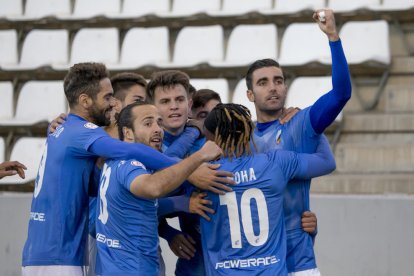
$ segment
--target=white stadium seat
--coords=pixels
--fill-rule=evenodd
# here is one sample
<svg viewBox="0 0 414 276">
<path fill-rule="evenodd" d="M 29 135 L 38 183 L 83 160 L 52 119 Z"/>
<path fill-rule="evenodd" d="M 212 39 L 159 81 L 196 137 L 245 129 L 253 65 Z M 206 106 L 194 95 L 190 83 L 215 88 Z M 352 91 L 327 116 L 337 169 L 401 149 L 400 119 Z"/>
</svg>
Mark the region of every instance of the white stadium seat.
<svg viewBox="0 0 414 276">
<path fill-rule="evenodd" d="M 184 27 L 179 33 L 176 40 L 173 58 L 173 62 L 172 66 L 190 66 L 206 62 L 219 62 L 223 60 L 223 30 L 222 26 L 214 25 L 213 26 L 197 27 Z"/>
<path fill-rule="evenodd" d="M 228 45 L 224 62 L 220 63 L 212 63 L 213 65 L 222 66 L 238 66 L 247 65 L 258 59 L 267 58 L 277 59 L 277 27 L 273 24 L 266 24 L 264 25 L 239 25 L 234 28 L 229 38 Z"/>
<path fill-rule="evenodd" d="M 281 42 L 281 50 L 279 58 L 279 61 L 282 66 L 295 65 L 303 65 L 312 62 L 319 62 L 325 64 L 331 64 L 331 57 L 328 40 L 327 36 L 322 32 L 316 23 L 291 23 L 286 29 Z"/>
<path fill-rule="evenodd" d="M 248 97 L 247 96 L 247 88 L 245 79 L 241 79 L 236 86 L 236 87 L 233 94 L 232 101 L 230 102 L 240 104 L 245 106 L 250 110 L 253 122 L 257 120 L 257 118 L 254 103 L 249 101 Z"/>
<path fill-rule="evenodd" d="M 0 67 L 2 67 L 5 65 L 10 65 L 17 64 L 18 59 L 17 54 L 17 32 L 14 30 L 0 30 Z"/>
<path fill-rule="evenodd" d="M 294 13 L 307 10 L 311 10 L 311 11 L 325 7 L 325 0 L 275 0 L 275 5 L 273 10 L 265 11 L 262 12 L 265 13 Z"/>
<path fill-rule="evenodd" d="M 342 42 L 347 58 L 348 64 L 358 64 L 373 61 L 382 64 L 390 64 L 391 58 L 389 38 L 389 28 L 386 21 L 381 20 L 379 21 L 349 22 L 345 23 L 341 29 L 339 34 L 342 40 Z"/>
<path fill-rule="evenodd" d="M 75 2 L 74 11 L 72 16 L 77 17 L 85 18 L 97 16 L 102 15 L 119 15 L 121 10 L 121 4 L 120 0 L 77 0 Z"/>
<path fill-rule="evenodd" d="M 10 161 L 18 161 L 23 164 L 27 167 L 25 174 L 26 175 L 25 179 L 21 179 L 18 175 L 7 177 L 0 179 L 0 184 L 23 184 L 32 181 L 36 180 L 39 165 L 45 146 L 46 138 L 20 138 L 15 144 L 11 152 Z"/>
<path fill-rule="evenodd" d="M 229 102 L 229 89 L 227 80 L 223 78 L 224 79 L 218 78 L 220 79 L 191 79 L 190 82 L 197 90 L 204 89 L 208 89 L 212 90 L 216 92 L 220 95 L 221 100 L 224 104 Z"/>
<path fill-rule="evenodd" d="M 173 2 L 171 14 L 177 16 L 181 16 L 212 11 L 219 11 L 220 9 L 220 0 L 196 0 L 198 1 L 190 0 L 174 0 Z"/>
<path fill-rule="evenodd" d="M 126 17 L 137 17 L 150 14 L 165 13 L 170 12 L 170 7 L 169 0 L 124 0 L 121 13 L 121 16 Z"/>
<path fill-rule="evenodd" d="M 55 118 L 59 114 L 67 111 L 67 107 L 66 98 L 63 89 L 63 81 L 29 81 L 23 86 L 17 101 L 17 104 L 15 116 L 11 118 L 3 118 L 0 122 L 0 126 L 28 126 L 42 122 L 49 122 Z"/>
<path fill-rule="evenodd" d="M 26 0 L 25 12 L 24 17 L 27 18 L 40 18 L 48 16 L 69 16 L 71 12 L 70 7 L 70 0 Z"/>
<path fill-rule="evenodd" d="M 121 52 L 120 63 L 118 66 L 108 65 L 109 68 L 114 68 L 118 67 L 127 68 L 134 68 L 145 65 L 154 65 L 158 63 L 166 63 L 170 61 L 169 48 L 169 33 L 167 27 L 157 27 L 155 28 L 133 28 L 128 31 L 124 39 Z"/>
<path fill-rule="evenodd" d="M 68 63 L 68 30 L 31 30 L 24 40 L 20 62 L 17 66 L 3 66 L 8 69 L 33 69 L 40 66 L 47 65 L 55 65 L 59 64 L 63 65 Z"/>
<path fill-rule="evenodd" d="M 242 14 L 250 12 L 264 10 L 268 10 L 272 8 L 272 0 L 254 0 L 256 1 L 248 0 L 223 0 L 223 6 L 221 11 L 216 15 L 227 15 Z"/>
<path fill-rule="evenodd" d="M 3 138 L 0 138 L 0 163 L 4 162 L 5 160 L 5 143 Z"/>
<path fill-rule="evenodd" d="M 0 104 L 0 120 L 12 118 L 13 116 L 13 90 L 13 86 L 11 82 L 0 82 L 0 95 L 1 99 Z"/>
<path fill-rule="evenodd" d="M 12 17 L 17 16 L 21 16 L 22 14 L 22 6 L 23 8 L 22 1 L 20 0 L 0 0 L 0 18 L 3 17 L 7 17 L 11 16 Z"/>
<path fill-rule="evenodd" d="M 72 46 L 72 49 L 70 61 L 71 64 L 82 62 L 89 62 L 89 61 L 106 63 L 111 64 L 117 64 L 119 57 L 119 36 L 118 29 L 114 28 L 86 28 L 80 30 L 75 36 Z"/>
<path fill-rule="evenodd" d="M 380 4 L 380 0 L 345 0 L 347 1 L 341 0 L 329 0 L 329 4 L 328 7 L 336 12 L 344 12 L 355 11 L 361 9 L 369 9 Z"/>
<path fill-rule="evenodd" d="M 299 77 L 294 80 L 289 87 L 286 101 L 285 106 L 288 107 L 298 107 L 302 109 L 312 105 L 323 95 L 332 90 L 332 79 L 329 75 L 329 77 Z M 339 122 L 342 118 L 342 111 L 335 120 Z"/>
<path fill-rule="evenodd" d="M 383 10 L 402 10 L 413 9 L 414 7 L 414 0 L 383 0 L 381 6 L 380 4 L 380 9 Z"/>
</svg>

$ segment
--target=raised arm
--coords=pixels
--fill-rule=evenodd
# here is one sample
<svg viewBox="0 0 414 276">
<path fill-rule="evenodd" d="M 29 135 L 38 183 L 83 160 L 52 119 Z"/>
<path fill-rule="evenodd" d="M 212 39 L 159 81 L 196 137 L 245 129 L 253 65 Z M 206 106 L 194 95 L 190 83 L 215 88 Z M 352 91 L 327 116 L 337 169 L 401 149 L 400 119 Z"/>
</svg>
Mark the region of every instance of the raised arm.
<svg viewBox="0 0 414 276">
<path fill-rule="evenodd" d="M 175 140 L 168 148 L 168 149 L 164 151 L 164 154 L 171 157 L 185 158 L 186 156 L 193 146 L 194 142 L 197 140 L 200 135 L 200 132 L 198 128 L 194 127 L 186 127 L 180 137 Z"/>
<path fill-rule="evenodd" d="M 325 11 L 325 23 L 318 20 L 317 11 L 313 17 L 317 22 L 320 28 L 328 37 L 332 58 L 332 83 L 333 89 L 329 92 L 318 99 L 310 109 L 310 121 L 316 133 L 320 134 L 331 124 L 342 110 L 346 103 L 351 97 L 352 86 L 351 83 L 349 69 L 339 36 L 336 27 L 335 19 L 332 10 L 326 9 Z"/>
<path fill-rule="evenodd" d="M 320 176 L 325 175 L 330 173 L 336 169 L 336 165 L 334 157 L 329 145 L 327 138 L 325 136 L 321 135 L 320 141 L 315 153 L 310 154 L 300 153 L 297 154 L 299 163 L 298 168 L 293 178 L 302 179 L 309 179 Z"/>
</svg>

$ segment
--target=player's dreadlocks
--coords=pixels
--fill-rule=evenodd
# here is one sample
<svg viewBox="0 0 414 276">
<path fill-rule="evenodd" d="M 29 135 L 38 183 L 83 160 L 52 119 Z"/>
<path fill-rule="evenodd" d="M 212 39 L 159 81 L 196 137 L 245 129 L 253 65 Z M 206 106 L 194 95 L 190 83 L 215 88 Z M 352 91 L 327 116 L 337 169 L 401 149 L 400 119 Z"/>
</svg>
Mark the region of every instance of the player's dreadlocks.
<svg viewBox="0 0 414 276">
<path fill-rule="evenodd" d="M 224 153 L 224 157 L 239 157 L 243 155 L 251 155 L 252 151 L 250 143 L 252 138 L 252 134 L 254 127 L 249 109 L 242 105 L 236 104 L 218 104 L 209 114 L 205 121 L 204 125 L 207 130 L 214 135 L 214 140 L 217 145 L 221 147 Z M 254 141 L 252 141 L 254 146 Z"/>
</svg>

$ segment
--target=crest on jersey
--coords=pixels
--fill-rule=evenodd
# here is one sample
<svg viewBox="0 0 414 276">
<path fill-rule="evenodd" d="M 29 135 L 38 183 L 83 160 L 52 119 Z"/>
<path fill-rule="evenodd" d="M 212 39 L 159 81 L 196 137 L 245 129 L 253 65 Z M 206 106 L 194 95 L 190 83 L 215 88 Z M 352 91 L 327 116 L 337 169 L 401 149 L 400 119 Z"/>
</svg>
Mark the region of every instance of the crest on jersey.
<svg viewBox="0 0 414 276">
<path fill-rule="evenodd" d="M 131 161 L 131 165 L 138 167 L 143 167 L 141 168 L 147 169 L 145 167 L 141 162 L 134 160 L 135 161 Z"/>
<path fill-rule="evenodd" d="M 90 122 L 88 122 L 83 126 L 86 128 L 90 129 L 94 129 L 98 128 L 98 126 Z"/>
<path fill-rule="evenodd" d="M 282 139 L 281 137 L 282 131 L 279 129 L 276 134 L 276 144 L 280 144 Z"/>
</svg>

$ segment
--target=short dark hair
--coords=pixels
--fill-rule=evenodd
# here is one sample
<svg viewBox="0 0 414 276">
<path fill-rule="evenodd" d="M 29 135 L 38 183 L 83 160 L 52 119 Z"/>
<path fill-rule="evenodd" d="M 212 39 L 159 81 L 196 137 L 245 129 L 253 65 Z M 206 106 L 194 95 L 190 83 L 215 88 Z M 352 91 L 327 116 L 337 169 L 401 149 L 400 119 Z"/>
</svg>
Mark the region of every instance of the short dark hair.
<svg viewBox="0 0 414 276">
<path fill-rule="evenodd" d="M 78 104 L 78 99 L 81 94 L 86 94 L 92 98 L 95 99 L 100 90 L 100 81 L 105 78 L 109 78 L 109 73 L 105 65 L 101 63 L 79 63 L 72 66 L 69 70 L 67 74 L 64 79 L 64 91 L 70 107 L 72 107 Z"/>
<path fill-rule="evenodd" d="M 124 101 L 127 94 L 128 93 L 126 93 L 128 89 L 135 85 L 139 85 L 146 89 L 147 83 L 147 82 L 143 76 L 135 73 L 129 72 L 122 72 L 124 73 L 119 73 L 111 77 L 111 82 L 114 92 L 114 97 L 120 100 L 120 101 Z"/>
<path fill-rule="evenodd" d="M 252 90 L 253 87 L 252 82 L 252 78 L 253 72 L 259 69 L 267 67 L 274 67 L 281 68 L 280 64 L 276 61 L 272 59 L 260 59 L 262 60 L 257 60 L 251 64 L 248 68 L 245 79 L 246 79 L 246 85 L 249 90 Z"/>
<path fill-rule="evenodd" d="M 222 102 L 219 94 L 216 92 L 212 90 L 208 89 L 200 89 L 194 94 L 192 98 L 193 102 L 192 109 L 195 109 L 200 107 L 204 107 L 209 101 L 214 99 L 215 100 L 219 101 L 220 103 Z"/>
<path fill-rule="evenodd" d="M 134 132 L 134 125 L 133 123 L 135 119 L 132 112 L 135 107 L 144 105 L 148 105 L 148 103 L 144 102 L 135 102 L 123 108 L 117 117 L 117 122 L 119 138 L 122 142 L 124 140 L 123 127 L 131 128 Z"/>
<path fill-rule="evenodd" d="M 165 71 L 161 71 L 153 73 L 150 81 L 147 86 L 147 95 L 149 102 L 153 102 L 155 97 L 154 92 L 157 87 L 170 88 L 180 84 L 183 86 L 188 96 L 189 96 L 189 89 L 190 85 L 189 80 L 189 76 L 185 73 L 181 71 L 175 70 L 167 70 Z"/>
</svg>

